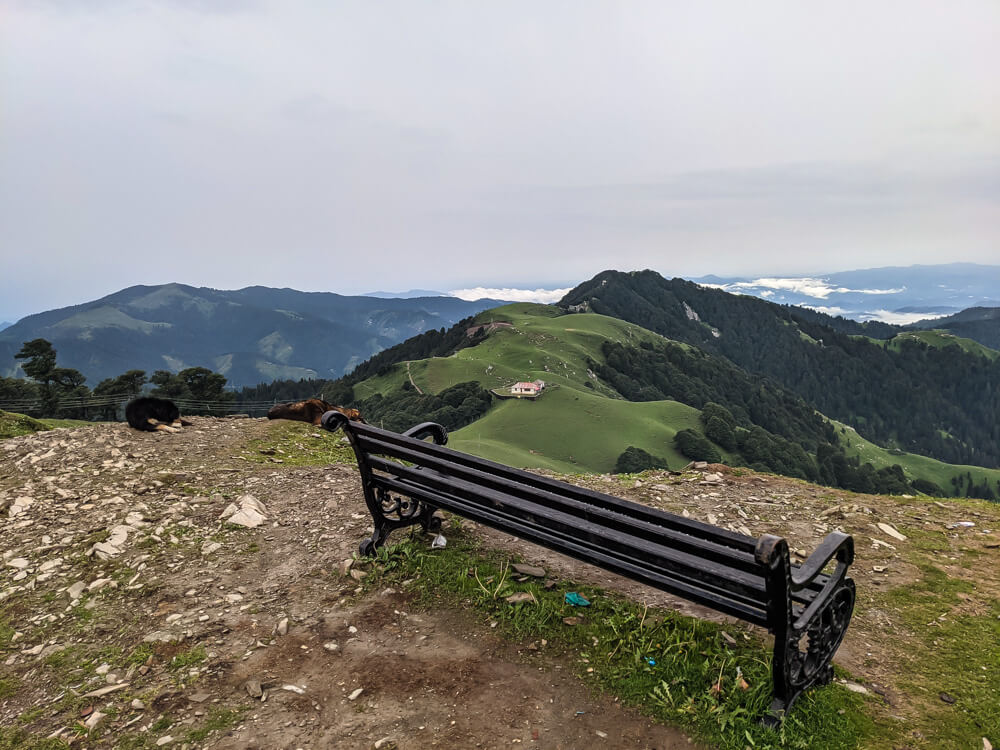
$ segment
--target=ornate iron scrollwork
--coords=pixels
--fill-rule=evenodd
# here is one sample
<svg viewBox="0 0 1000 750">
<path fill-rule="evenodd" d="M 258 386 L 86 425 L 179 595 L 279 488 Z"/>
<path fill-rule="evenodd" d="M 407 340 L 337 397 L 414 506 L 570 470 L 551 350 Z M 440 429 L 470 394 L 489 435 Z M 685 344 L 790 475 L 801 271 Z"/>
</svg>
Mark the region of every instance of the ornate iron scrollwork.
<svg viewBox="0 0 1000 750">
<path fill-rule="evenodd" d="M 362 556 L 371 556 L 376 548 L 382 545 L 393 530 L 419 524 L 426 530 L 435 530 L 440 528 L 441 519 L 434 515 L 436 508 L 417 499 L 395 493 L 381 487 L 373 487 L 374 507 L 369 506 L 374 522 L 374 530 L 372 536 L 362 541 L 359 550 Z"/>
<path fill-rule="evenodd" d="M 832 660 L 844 637 L 852 616 L 855 599 L 855 587 L 852 579 L 846 578 L 828 595 L 825 601 L 802 628 L 789 628 L 783 643 L 775 642 L 774 659 L 779 661 L 784 680 L 776 681 L 776 686 L 783 683 L 784 689 L 780 695 L 776 694 L 769 714 L 765 719 L 765 724 L 778 725 L 784 714 L 801 694 L 810 687 L 829 683 L 833 675 Z"/>
</svg>

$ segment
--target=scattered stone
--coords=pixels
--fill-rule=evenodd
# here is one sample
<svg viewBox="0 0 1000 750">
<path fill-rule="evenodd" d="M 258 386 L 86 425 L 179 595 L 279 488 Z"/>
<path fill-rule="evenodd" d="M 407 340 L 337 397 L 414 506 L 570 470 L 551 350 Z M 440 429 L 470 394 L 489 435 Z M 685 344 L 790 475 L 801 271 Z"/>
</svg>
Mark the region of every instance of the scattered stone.
<svg viewBox="0 0 1000 750">
<path fill-rule="evenodd" d="M 339 650 L 339 646 L 336 642 L 330 641 L 322 645 L 324 649 L 330 652 L 335 652 Z"/>
<path fill-rule="evenodd" d="M 150 643 L 155 643 L 159 642 L 164 643 L 170 643 L 179 640 L 178 636 L 168 631 L 155 631 L 147 635 L 143 638 L 143 642 Z"/>
<path fill-rule="evenodd" d="M 155 745 L 158 747 L 162 747 L 167 745 L 173 742 L 174 738 L 170 735 L 166 735 L 156 740 Z"/>
<path fill-rule="evenodd" d="M 843 682 L 844 687 L 853 692 L 862 694 L 866 694 L 869 692 L 867 688 L 859 684 L 851 682 Z"/>
<path fill-rule="evenodd" d="M 63 558 L 59 557 L 45 562 L 41 564 L 38 571 L 43 573 L 53 569 L 60 566 L 63 562 Z"/>
<path fill-rule="evenodd" d="M 597 736 L 603 739 L 606 739 L 609 735 L 605 732 L 600 730 L 596 730 L 595 732 Z"/>
<path fill-rule="evenodd" d="M 101 590 L 104 588 L 109 586 L 113 588 L 117 588 L 117 584 L 110 578 L 99 578 L 91 582 L 87 587 L 88 592 L 96 592 Z"/>
<path fill-rule="evenodd" d="M 955 698 L 946 692 L 939 692 L 939 697 L 941 701 L 947 704 L 953 704 L 957 701 Z"/>
<path fill-rule="evenodd" d="M 108 560 L 121 554 L 122 550 L 118 547 L 107 542 L 102 542 L 94 545 L 89 553 L 102 560 Z"/>
<path fill-rule="evenodd" d="M 578 616 L 574 616 L 570 617 L 563 618 L 563 623 L 569 626 L 574 626 L 578 625 L 583 622 L 583 618 Z"/>
<path fill-rule="evenodd" d="M 99 697 L 122 690 L 128 688 L 130 683 L 126 682 L 108 686 L 84 694 L 82 697 Z"/>
<path fill-rule="evenodd" d="M 132 709 L 141 711 L 145 710 L 145 706 L 144 702 L 138 699 L 133 699 L 130 705 Z"/>
<path fill-rule="evenodd" d="M 282 689 L 288 691 L 293 692 L 300 695 L 305 693 L 307 691 L 302 687 L 291 684 L 282 685 Z"/>
<path fill-rule="evenodd" d="M 80 597 L 87 588 L 87 584 L 82 581 L 77 581 L 65 590 L 68 597 L 71 601 L 81 598 Z"/>
<path fill-rule="evenodd" d="M 108 714 L 95 710 L 87 718 L 84 723 L 84 726 L 89 730 L 94 730 Z"/>
<path fill-rule="evenodd" d="M 286 617 L 280 620 L 277 624 L 276 629 L 277 634 L 281 636 L 287 635 L 288 631 L 289 623 L 289 619 Z"/>
<path fill-rule="evenodd" d="M 879 522 L 875 524 L 881 531 L 899 541 L 906 541 L 907 537 L 901 533 L 890 524 L 882 522 Z"/>
<path fill-rule="evenodd" d="M 201 555 L 209 555 L 221 549 L 222 545 L 221 543 L 212 541 L 206 541 L 201 548 Z"/>
<path fill-rule="evenodd" d="M 262 686 L 260 681 L 252 679 L 247 681 L 245 684 L 245 689 L 249 696 L 256 699 L 262 698 L 263 694 Z"/>
<path fill-rule="evenodd" d="M 202 692 L 191 696 L 189 696 L 189 701 L 196 703 L 203 703 L 212 697 L 209 693 Z"/>
<path fill-rule="evenodd" d="M 989 740 L 985 737 L 982 737 L 982 746 L 983 744 L 982 750 L 993 750 L 993 746 Z"/>
<path fill-rule="evenodd" d="M 516 572 L 522 575 L 530 576 L 540 578 L 544 578 L 546 574 L 545 569 L 537 566 L 525 565 L 516 563 L 512 566 Z"/>
<path fill-rule="evenodd" d="M 368 573 L 357 568 L 353 568 L 348 572 L 351 578 L 360 582 L 366 577 L 367 577 Z"/>
<path fill-rule="evenodd" d="M 264 515 L 252 508 L 242 508 L 228 518 L 228 523 L 241 526 L 248 528 L 256 528 L 268 520 Z"/>
<path fill-rule="evenodd" d="M 737 643 L 736 639 L 731 636 L 730 634 L 725 631 L 720 631 L 720 634 L 726 643 L 731 646 L 735 646 Z"/>
<path fill-rule="evenodd" d="M 353 559 L 346 559 L 341 561 L 340 568 L 340 572 L 342 576 L 347 576 L 356 561 Z"/>
<path fill-rule="evenodd" d="M 31 564 L 28 560 L 24 558 L 15 558 L 6 562 L 7 566 L 20 570 L 27 568 Z"/>
<path fill-rule="evenodd" d="M 349 694 L 348 700 L 353 701 L 357 699 L 363 692 L 363 688 L 358 688 Z"/>
<path fill-rule="evenodd" d="M 507 597 L 506 596 L 506 601 L 511 604 L 528 603 L 536 603 L 537 600 L 531 592 L 518 592 Z"/>
<path fill-rule="evenodd" d="M 373 745 L 373 750 L 397 750 L 397 745 L 389 736 L 376 741 Z"/>
</svg>

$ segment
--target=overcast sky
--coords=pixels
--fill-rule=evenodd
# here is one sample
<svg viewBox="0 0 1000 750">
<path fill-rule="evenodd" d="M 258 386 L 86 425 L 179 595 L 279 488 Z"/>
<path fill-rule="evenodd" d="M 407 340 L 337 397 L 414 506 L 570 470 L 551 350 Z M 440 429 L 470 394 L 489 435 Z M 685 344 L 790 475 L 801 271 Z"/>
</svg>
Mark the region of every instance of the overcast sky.
<svg viewBox="0 0 1000 750">
<path fill-rule="evenodd" d="M 353 293 L 379 290 L 570 286 L 606 268 L 650 268 L 671 275 L 810 275 L 853 268 L 955 261 L 1000 262 L 1000 5 L 997 1 L 863 2 L 554 2 L 306 2 L 275 0 L 0 0 L 0 319 L 86 301 L 131 285 L 174 281 L 226 289 L 256 284 Z"/>
</svg>

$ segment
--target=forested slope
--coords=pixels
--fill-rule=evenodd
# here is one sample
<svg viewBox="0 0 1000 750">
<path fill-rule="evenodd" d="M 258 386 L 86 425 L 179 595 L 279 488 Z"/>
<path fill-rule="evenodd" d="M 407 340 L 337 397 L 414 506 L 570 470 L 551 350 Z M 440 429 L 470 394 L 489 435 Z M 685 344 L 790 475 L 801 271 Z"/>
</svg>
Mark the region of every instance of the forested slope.
<svg viewBox="0 0 1000 750">
<path fill-rule="evenodd" d="M 668 280 L 653 271 L 629 273 L 607 271 L 569 292 L 559 305 L 568 310 L 589 310 L 633 322 L 669 338 L 692 344 L 709 353 L 720 355 L 749 372 L 763 375 L 790 389 L 826 415 L 854 426 L 862 435 L 878 443 L 956 463 L 1000 467 L 1000 363 L 952 347 L 938 348 L 915 342 L 903 343 L 897 351 L 864 337 L 887 337 L 884 325 L 850 324 L 838 319 L 704 287 L 679 279 Z"/>
</svg>

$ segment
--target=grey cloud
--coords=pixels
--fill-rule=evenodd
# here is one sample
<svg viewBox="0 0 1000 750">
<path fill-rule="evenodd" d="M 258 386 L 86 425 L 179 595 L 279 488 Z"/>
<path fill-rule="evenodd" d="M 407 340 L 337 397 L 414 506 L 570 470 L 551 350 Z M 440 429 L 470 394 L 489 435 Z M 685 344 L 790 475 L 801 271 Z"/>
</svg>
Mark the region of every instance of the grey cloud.
<svg viewBox="0 0 1000 750">
<path fill-rule="evenodd" d="M 0 28 L 0 90 L 4 90 L 4 135 L 0 142 L 0 318 L 88 299 L 129 284 L 172 280 L 229 288 L 257 283 L 352 292 L 372 289 L 567 286 L 607 267 L 652 268 L 685 275 L 805 275 L 844 268 L 955 260 L 995 262 L 1000 210 L 1000 105 L 994 94 L 1000 52 L 990 31 L 1000 25 L 1000 5 L 972 0 L 942 25 L 937 2 L 909 2 L 905 18 L 886 6 L 850 3 L 808 8 L 793 4 L 545 3 L 269 2 L 45 0 L 11 3 Z"/>
</svg>

